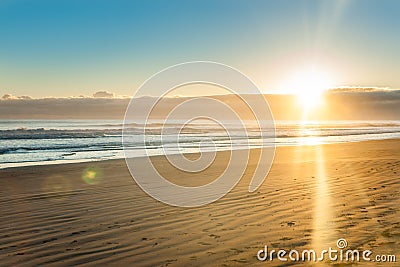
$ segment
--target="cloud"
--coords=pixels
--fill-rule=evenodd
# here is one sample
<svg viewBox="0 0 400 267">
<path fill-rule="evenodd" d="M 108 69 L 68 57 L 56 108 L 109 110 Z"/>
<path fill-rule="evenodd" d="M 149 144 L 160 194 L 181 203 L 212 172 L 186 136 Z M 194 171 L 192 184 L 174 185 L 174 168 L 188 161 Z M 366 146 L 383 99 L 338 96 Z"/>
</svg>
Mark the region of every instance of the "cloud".
<svg viewBox="0 0 400 267">
<path fill-rule="evenodd" d="M 4 95 L 3 95 L 1 99 L 4 100 L 10 100 L 23 99 L 27 100 L 28 99 L 33 99 L 29 96 L 25 96 L 27 95 L 21 96 L 14 96 L 10 94 L 6 94 Z"/>
<path fill-rule="evenodd" d="M 375 87 L 349 87 L 345 88 L 338 88 L 330 90 L 326 93 L 329 97 L 338 99 L 340 98 L 347 101 L 353 101 L 357 104 L 361 102 L 373 102 L 377 103 L 384 104 L 388 102 L 393 102 L 400 103 L 400 89 L 396 89 Z"/>
<path fill-rule="evenodd" d="M 6 94 L 4 95 L 3 95 L 2 99 L 5 100 L 15 99 L 14 98 L 11 94 Z"/>
<path fill-rule="evenodd" d="M 99 92 L 95 92 L 93 95 L 94 98 L 112 98 L 114 97 L 114 93 L 109 92 L 105 91 L 98 91 Z"/>
<path fill-rule="evenodd" d="M 399 89 L 394 89 L 383 87 L 361 87 L 355 86 L 351 87 L 351 86 L 349 87 L 341 87 L 330 89 L 329 92 L 344 93 L 355 92 L 359 92 L 363 93 L 368 92 L 387 92 L 396 91 Z"/>
<path fill-rule="evenodd" d="M 392 94 L 396 95 L 400 93 L 400 89 L 396 89 L 384 87 L 338 87 L 340 88 L 335 88 L 328 90 L 328 93 L 345 94 L 362 94 L 366 96 L 366 95 L 371 94 L 378 95 L 376 94 L 388 95 Z"/>
<path fill-rule="evenodd" d="M 29 96 L 23 95 L 25 96 L 19 96 L 18 99 L 26 99 L 24 100 L 33 99 Z"/>
</svg>

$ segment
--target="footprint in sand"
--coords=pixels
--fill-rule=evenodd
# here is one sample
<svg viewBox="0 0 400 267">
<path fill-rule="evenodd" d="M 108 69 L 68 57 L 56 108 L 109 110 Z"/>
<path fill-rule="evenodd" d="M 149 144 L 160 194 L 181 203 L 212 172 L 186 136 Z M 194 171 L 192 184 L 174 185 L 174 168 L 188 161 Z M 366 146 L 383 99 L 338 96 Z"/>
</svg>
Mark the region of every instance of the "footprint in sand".
<svg viewBox="0 0 400 267">
<path fill-rule="evenodd" d="M 218 235 L 213 234 L 209 234 L 209 237 L 211 237 L 215 239 L 217 239 L 221 237 Z"/>
</svg>

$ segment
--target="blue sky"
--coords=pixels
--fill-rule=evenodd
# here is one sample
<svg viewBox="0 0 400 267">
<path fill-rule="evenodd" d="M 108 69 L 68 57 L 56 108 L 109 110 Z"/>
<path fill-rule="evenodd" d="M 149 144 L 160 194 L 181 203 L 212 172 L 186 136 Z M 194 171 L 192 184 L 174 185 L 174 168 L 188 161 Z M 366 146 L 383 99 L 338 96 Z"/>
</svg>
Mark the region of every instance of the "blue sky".
<svg viewBox="0 0 400 267">
<path fill-rule="evenodd" d="M 312 67 L 321 69 L 330 75 L 335 86 L 380 86 L 400 88 L 400 15 L 400 0 L 352 0 L 346 1 L 312 0 L 240 1 L 173 1 L 151 0 L 147 1 L 31 0 L 0 0 L 0 94 L 27 95 L 35 97 L 55 96 L 90 95 L 95 91 L 108 90 L 120 95 L 132 95 L 138 86 L 151 75 L 168 66 L 186 61 L 209 60 L 228 64 L 244 72 L 265 92 L 276 92 L 295 72 Z"/>
</svg>

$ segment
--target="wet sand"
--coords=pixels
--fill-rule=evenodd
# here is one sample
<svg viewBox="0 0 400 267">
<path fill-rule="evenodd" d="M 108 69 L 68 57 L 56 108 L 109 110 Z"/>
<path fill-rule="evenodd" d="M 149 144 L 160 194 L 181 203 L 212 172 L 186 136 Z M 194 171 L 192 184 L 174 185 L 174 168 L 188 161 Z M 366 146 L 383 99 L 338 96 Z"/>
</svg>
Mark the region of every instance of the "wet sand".
<svg viewBox="0 0 400 267">
<path fill-rule="evenodd" d="M 256 253 L 266 245 L 271 249 L 299 250 L 312 249 L 336 248 L 336 242 L 340 237 L 347 240 L 349 248 L 361 250 L 371 249 L 374 254 L 396 254 L 400 258 L 400 139 L 352 143 L 278 148 L 271 171 L 263 185 L 254 194 L 246 191 L 257 161 L 252 161 L 238 185 L 227 195 L 214 203 L 196 208 L 182 208 L 169 206 L 152 199 L 139 188 L 129 174 L 124 160 L 113 160 L 98 162 L 13 168 L 0 170 L 0 266 L 68 266 L 81 264 L 87 266 L 265 266 L 301 265 L 301 263 L 283 262 L 275 259 L 271 262 L 259 262 Z M 229 152 L 220 152 L 212 166 L 206 172 L 193 175 L 183 174 L 167 164 L 164 157 L 153 157 L 153 162 L 175 182 L 190 185 L 209 182 L 211 175 L 220 173 L 226 164 Z M 396 266 L 396 263 L 386 263 L 381 266 Z M 365 266 L 366 262 L 360 262 L 358 266 Z M 81 176 L 86 172 L 86 182 Z"/>
</svg>

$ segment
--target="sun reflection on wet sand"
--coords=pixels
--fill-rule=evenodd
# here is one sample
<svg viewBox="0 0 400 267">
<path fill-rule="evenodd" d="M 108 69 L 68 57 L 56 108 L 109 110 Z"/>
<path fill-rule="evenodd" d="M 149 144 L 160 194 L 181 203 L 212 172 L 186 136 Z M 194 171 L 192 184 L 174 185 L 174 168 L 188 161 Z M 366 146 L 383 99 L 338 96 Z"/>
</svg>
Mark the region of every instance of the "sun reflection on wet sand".
<svg viewBox="0 0 400 267">
<path fill-rule="evenodd" d="M 316 178 L 315 202 L 314 215 L 314 230 L 312 238 L 312 246 L 316 251 L 320 251 L 326 248 L 332 244 L 334 238 L 332 237 L 333 233 L 332 221 L 330 192 L 329 185 L 326 174 L 325 167 L 326 163 L 324 158 L 323 147 L 322 145 L 316 145 L 315 150 Z"/>
<path fill-rule="evenodd" d="M 313 227 L 312 242 L 311 246 L 317 253 L 333 244 L 334 240 L 334 234 L 333 232 L 334 228 L 332 224 L 333 222 L 332 212 L 330 208 L 332 203 L 328 179 L 326 172 L 326 164 L 324 154 L 324 147 L 320 144 L 318 136 L 309 135 L 305 134 L 299 145 L 299 149 L 297 151 L 297 155 L 298 159 L 304 159 L 306 155 L 304 155 L 305 151 L 309 151 L 310 155 L 307 155 L 312 162 L 314 168 L 315 190 L 314 199 L 313 222 Z M 306 125 L 308 121 L 303 121 L 303 129 L 306 134 L 307 132 Z M 314 145 L 314 149 L 310 150 L 304 146 Z"/>
</svg>

